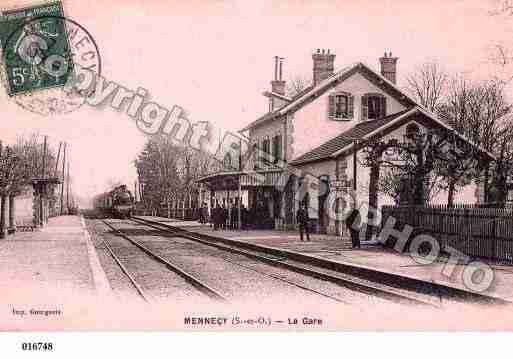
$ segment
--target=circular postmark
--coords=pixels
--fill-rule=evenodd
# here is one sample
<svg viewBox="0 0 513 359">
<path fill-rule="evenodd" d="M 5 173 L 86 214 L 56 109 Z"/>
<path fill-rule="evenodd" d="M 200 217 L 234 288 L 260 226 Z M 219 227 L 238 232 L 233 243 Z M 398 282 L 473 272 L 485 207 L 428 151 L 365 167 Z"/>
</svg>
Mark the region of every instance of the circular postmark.
<svg viewBox="0 0 513 359">
<path fill-rule="evenodd" d="M 3 73 L 4 81 L 8 94 L 18 105 L 27 110 L 44 116 L 68 113 L 82 107 L 89 93 L 74 90 L 70 90 L 69 82 L 76 78 L 79 71 L 85 68 L 101 76 L 101 59 L 98 46 L 91 34 L 81 25 L 75 21 L 61 16 L 48 16 L 28 17 L 10 31 L 2 47 Z"/>
</svg>

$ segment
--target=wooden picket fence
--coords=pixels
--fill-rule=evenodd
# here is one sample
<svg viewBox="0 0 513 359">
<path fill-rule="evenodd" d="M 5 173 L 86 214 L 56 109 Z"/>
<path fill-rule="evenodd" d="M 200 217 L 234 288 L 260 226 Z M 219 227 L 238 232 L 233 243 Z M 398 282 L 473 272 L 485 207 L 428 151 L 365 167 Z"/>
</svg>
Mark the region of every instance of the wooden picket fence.
<svg viewBox="0 0 513 359">
<path fill-rule="evenodd" d="M 450 208 L 445 205 L 432 205 L 428 206 L 382 206 L 382 227 L 390 216 L 396 219 L 395 229 L 401 230 L 404 224 L 408 224 L 414 227 L 421 227 L 437 239 L 442 250 L 452 247 L 469 256 L 486 258 L 509 262 L 513 262 L 513 208 L 480 208 L 473 205 L 460 205 Z"/>
</svg>

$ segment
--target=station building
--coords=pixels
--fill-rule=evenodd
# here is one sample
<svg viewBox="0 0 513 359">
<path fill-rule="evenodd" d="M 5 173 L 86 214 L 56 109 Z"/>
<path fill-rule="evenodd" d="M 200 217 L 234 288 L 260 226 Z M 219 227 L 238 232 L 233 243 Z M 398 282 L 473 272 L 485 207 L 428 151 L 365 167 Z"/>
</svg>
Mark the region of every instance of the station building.
<svg viewBox="0 0 513 359">
<path fill-rule="evenodd" d="M 291 229 L 296 227 L 295 213 L 302 202 L 307 201 L 312 226 L 317 232 L 341 235 L 347 231 L 343 222 L 328 213 L 330 194 L 338 192 L 350 194 L 357 203 L 373 203 L 376 207 L 391 200 L 377 193 L 375 174 L 364 163 L 363 142 L 392 138 L 406 142 L 410 132 L 437 129 L 455 132 L 418 104 L 406 93 L 396 86 L 398 58 L 387 52 L 379 60 L 379 72 L 363 62 L 353 63 L 335 72 L 334 67 L 335 55 L 328 50 L 317 50 L 312 55 L 313 67 L 312 84 L 292 98 L 286 97 L 286 84 L 282 77 L 282 59 L 276 56 L 274 74 L 270 90 L 263 93 L 268 99 L 268 112 L 238 131 L 242 138 L 246 139 L 248 145 L 239 145 L 239 156 L 236 151 L 227 151 L 220 165 L 198 181 L 201 187 L 200 202 L 206 202 L 209 207 L 222 202 L 227 206 L 240 203 L 249 210 L 251 219 L 262 228 Z M 314 185 L 303 186 L 306 178 L 316 178 Z M 260 155 L 255 158 L 255 153 L 269 154 L 270 162 Z M 290 168 L 294 168 L 292 175 L 284 175 L 284 171 L 290 174 Z M 232 147 L 237 148 L 236 140 Z M 384 154 L 393 157 L 393 153 Z"/>
</svg>

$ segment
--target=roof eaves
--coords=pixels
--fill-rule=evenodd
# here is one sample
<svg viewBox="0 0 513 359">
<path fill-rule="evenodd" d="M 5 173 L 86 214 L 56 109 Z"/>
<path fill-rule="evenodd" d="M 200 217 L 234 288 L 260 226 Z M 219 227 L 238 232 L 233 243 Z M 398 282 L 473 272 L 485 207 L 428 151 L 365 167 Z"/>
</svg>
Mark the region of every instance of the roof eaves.
<svg viewBox="0 0 513 359">
<path fill-rule="evenodd" d="M 389 86 L 393 88 L 398 92 L 400 93 L 411 102 L 416 105 L 420 107 L 422 107 L 417 101 L 413 99 L 403 90 L 399 88 L 396 84 L 392 82 L 382 75 L 371 68 L 367 63 L 363 62 L 358 62 L 369 71 L 373 73 L 385 83 Z"/>
<path fill-rule="evenodd" d="M 341 76 L 345 74 L 360 64 L 361 63 L 354 63 L 344 68 L 335 74 L 320 82 L 318 85 L 311 87 L 311 89 L 294 99 L 291 103 L 286 105 L 279 109 L 277 111 L 282 115 L 286 114 L 289 110 L 299 103 L 305 100 L 309 97 L 314 93 L 324 90 L 324 88 L 328 86 L 338 79 Z"/>
<path fill-rule="evenodd" d="M 448 125 L 439 119 L 436 115 L 420 106 L 419 105 L 418 110 L 421 111 L 425 116 L 429 117 L 440 125 L 446 128 L 447 130 L 452 131 L 460 138 L 489 156 L 490 158 L 494 160 L 496 159 L 495 155 L 484 149 L 479 146 L 472 141 L 461 134 L 449 125 Z"/>
<path fill-rule="evenodd" d="M 399 116 L 393 120 L 375 129 L 362 137 L 364 139 L 371 137 L 375 134 L 391 126 L 402 119 L 406 117 L 410 116 L 416 112 L 420 112 L 448 130 L 453 132 L 460 138 L 489 156 L 491 159 L 495 159 L 494 155 L 486 150 L 483 149 L 464 136 L 459 133 L 450 126 L 446 124 L 442 121 L 437 118 L 434 114 L 420 106 L 417 106 Z M 354 143 L 352 142 L 331 155 L 330 157 L 336 157 L 347 150 L 353 147 Z"/>
<path fill-rule="evenodd" d="M 365 139 L 370 137 L 376 133 L 391 126 L 402 119 L 413 114 L 417 111 L 417 107 L 415 107 L 410 110 L 405 112 L 399 116 L 366 134 L 361 137 L 361 139 Z M 347 145 L 330 155 L 332 156 L 329 157 L 336 157 L 348 149 L 353 147 L 354 146 L 354 142 L 352 142 Z"/>
</svg>

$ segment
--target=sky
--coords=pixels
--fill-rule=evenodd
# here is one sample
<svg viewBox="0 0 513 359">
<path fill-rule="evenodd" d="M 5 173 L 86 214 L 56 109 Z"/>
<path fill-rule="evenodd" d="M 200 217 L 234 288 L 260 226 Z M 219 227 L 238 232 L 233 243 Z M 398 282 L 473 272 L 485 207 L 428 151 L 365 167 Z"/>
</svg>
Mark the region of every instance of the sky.
<svg viewBox="0 0 513 359">
<path fill-rule="evenodd" d="M 284 78 L 289 79 L 298 76 L 311 77 L 312 67 L 311 54 L 318 48 L 330 49 L 336 55 L 335 70 L 357 61 L 365 62 L 377 70 L 379 57 L 386 51 L 398 57 L 398 86 L 405 86 L 405 76 L 425 61 L 438 61 L 450 72 L 460 72 L 474 78 L 485 78 L 497 70 L 489 62 L 490 52 L 498 43 L 513 52 L 513 17 L 490 16 L 489 12 L 498 3 L 494 0 L 468 1 L 391 1 L 247 1 L 176 1 L 138 0 L 90 1 L 64 0 L 65 15 L 84 26 L 92 35 L 99 46 L 104 77 L 135 91 L 139 86 L 147 89 L 152 100 L 169 108 L 176 104 L 186 109 L 192 122 L 209 121 L 220 131 L 236 131 L 267 111 L 267 101 L 261 93 L 269 88 L 273 73 L 273 56 L 284 57 Z M 79 110 L 63 115 L 42 116 L 23 109 L 8 97 L 4 88 L 0 93 L 0 139 L 8 143 L 14 141 L 17 135 L 35 132 L 48 136 L 51 145 L 57 148 L 60 141 L 68 142 L 74 193 L 84 198 L 106 191 L 114 180 L 132 186 L 137 176 L 133 162 L 147 138 L 124 112 L 84 105 Z M 11 8 L 31 1 L 2 0 L 0 8 Z"/>
</svg>

